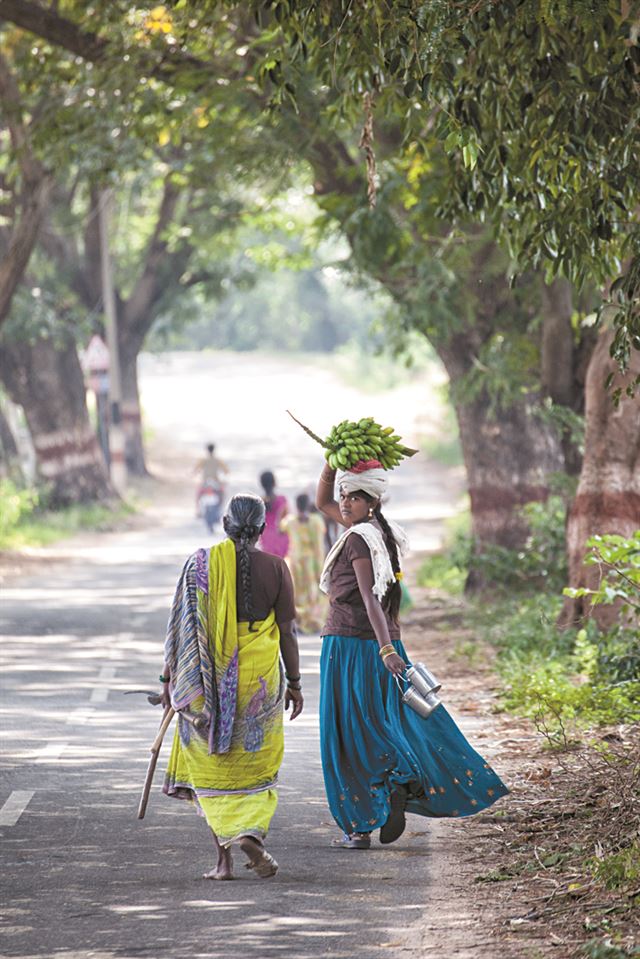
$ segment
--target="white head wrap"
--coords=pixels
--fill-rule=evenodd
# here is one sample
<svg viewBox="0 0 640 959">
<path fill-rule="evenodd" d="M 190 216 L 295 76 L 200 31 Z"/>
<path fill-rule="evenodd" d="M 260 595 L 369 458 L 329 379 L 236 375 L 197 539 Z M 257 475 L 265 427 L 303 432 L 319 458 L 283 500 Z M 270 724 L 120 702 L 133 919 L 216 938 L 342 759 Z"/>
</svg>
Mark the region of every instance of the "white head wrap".
<svg viewBox="0 0 640 959">
<path fill-rule="evenodd" d="M 336 477 L 337 489 L 343 489 L 347 493 L 352 493 L 360 490 L 377 499 L 381 499 L 387 490 L 388 486 L 387 471 L 379 467 L 358 472 L 338 470 Z"/>
</svg>

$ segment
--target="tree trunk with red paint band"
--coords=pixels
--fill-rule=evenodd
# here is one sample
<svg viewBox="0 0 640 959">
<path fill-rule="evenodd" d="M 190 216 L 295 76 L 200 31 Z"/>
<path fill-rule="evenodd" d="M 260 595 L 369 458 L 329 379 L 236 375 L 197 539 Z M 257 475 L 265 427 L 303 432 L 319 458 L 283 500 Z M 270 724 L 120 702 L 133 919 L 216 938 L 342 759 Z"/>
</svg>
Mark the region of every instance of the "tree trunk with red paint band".
<svg viewBox="0 0 640 959">
<path fill-rule="evenodd" d="M 584 459 L 577 492 L 569 512 L 567 526 L 567 548 L 569 564 L 569 586 L 595 588 L 603 575 L 598 566 L 584 564 L 587 538 L 597 534 L 616 534 L 627 536 L 640 528 L 640 397 L 631 398 L 624 395 L 624 388 L 640 371 L 640 353 L 632 351 L 629 374 L 624 378 L 616 371 L 612 388 L 623 387 L 623 396 L 617 409 L 604 384 L 608 374 L 618 370 L 608 351 L 613 337 L 610 331 L 603 329 L 589 366 L 586 384 L 586 423 Z M 567 598 L 560 619 L 561 626 L 580 623 L 585 617 L 592 616 L 604 630 L 617 620 L 618 612 L 615 606 L 591 607 L 587 596 L 574 599 Z"/>
<path fill-rule="evenodd" d="M 105 463 L 87 411 L 84 382 L 74 341 L 67 338 L 61 342 L 46 337 L 34 341 L 14 340 L 9 343 L 4 339 L 0 353 L 0 376 L 12 400 L 23 407 L 35 451 L 38 476 L 48 489 L 47 503 L 54 507 L 105 500 L 116 495 L 108 479 Z"/>
</svg>

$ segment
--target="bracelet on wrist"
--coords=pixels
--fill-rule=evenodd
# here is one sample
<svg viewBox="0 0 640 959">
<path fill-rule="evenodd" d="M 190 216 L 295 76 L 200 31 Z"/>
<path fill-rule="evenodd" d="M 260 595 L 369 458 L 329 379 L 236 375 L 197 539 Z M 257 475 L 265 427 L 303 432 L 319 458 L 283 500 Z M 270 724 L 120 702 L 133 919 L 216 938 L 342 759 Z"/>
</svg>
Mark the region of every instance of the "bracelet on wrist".
<svg viewBox="0 0 640 959">
<path fill-rule="evenodd" d="M 396 652 L 395 647 L 391 644 L 387 644 L 379 649 L 379 654 L 383 659 L 387 655 L 389 655 Z"/>
<path fill-rule="evenodd" d="M 296 676 L 291 676 L 285 673 L 285 675 L 287 682 L 298 683 L 302 680 L 300 675 Z"/>
<path fill-rule="evenodd" d="M 168 684 L 170 681 L 170 677 L 166 677 L 162 674 L 160 674 L 159 679 L 160 682 L 164 684 Z"/>
<path fill-rule="evenodd" d="M 287 686 L 288 690 L 301 691 L 301 683 L 299 683 L 287 682 Z"/>
</svg>

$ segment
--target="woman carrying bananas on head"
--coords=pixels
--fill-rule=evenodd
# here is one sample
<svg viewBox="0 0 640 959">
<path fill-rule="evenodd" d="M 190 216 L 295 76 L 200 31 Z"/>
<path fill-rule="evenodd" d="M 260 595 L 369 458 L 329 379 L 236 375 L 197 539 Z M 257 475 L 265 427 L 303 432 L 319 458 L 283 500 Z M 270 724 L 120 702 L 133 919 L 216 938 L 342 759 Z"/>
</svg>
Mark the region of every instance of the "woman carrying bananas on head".
<svg viewBox="0 0 640 959">
<path fill-rule="evenodd" d="M 328 461 L 319 478 L 316 501 L 320 510 L 346 528 L 327 556 L 320 586 L 329 596 L 330 612 L 322 634 L 320 714 L 321 753 L 326 792 L 331 812 L 345 836 L 332 844 L 347 849 L 369 849 L 373 830 L 380 829 L 380 842 L 389 844 L 399 838 L 405 827 L 405 811 L 433 817 L 466 816 L 486 808 L 508 791 L 497 775 L 472 748 L 441 704 L 427 719 L 405 706 L 394 679 L 405 671 L 407 656 L 400 638 L 398 613 L 401 597 L 400 555 L 408 548 L 404 532 L 384 517 L 380 503 L 388 485 L 386 463 L 376 460 L 358 461 L 349 469 L 334 470 L 335 454 L 327 452 Z M 338 484 L 339 502 L 334 499 L 334 485 Z"/>
</svg>

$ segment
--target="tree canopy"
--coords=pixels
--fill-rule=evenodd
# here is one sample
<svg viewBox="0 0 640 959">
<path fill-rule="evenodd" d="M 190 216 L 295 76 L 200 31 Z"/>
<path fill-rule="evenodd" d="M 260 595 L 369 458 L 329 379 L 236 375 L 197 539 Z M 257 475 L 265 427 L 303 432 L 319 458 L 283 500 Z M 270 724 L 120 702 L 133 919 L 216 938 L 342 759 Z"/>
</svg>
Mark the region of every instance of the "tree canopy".
<svg viewBox="0 0 640 959">
<path fill-rule="evenodd" d="M 67 91 L 56 118 L 58 143 L 74 138 L 85 163 L 97 152 L 104 167 L 124 162 L 133 142 L 171 142 L 179 127 L 183 141 L 203 131 L 218 142 L 215 126 L 230 116 L 242 123 L 243 112 L 228 113 L 231 89 L 255 118 L 304 111 L 305 89 L 314 88 L 316 109 L 336 128 L 359 130 L 372 118 L 374 138 L 382 139 L 390 118 L 399 129 L 398 151 L 422 156 L 427 177 L 434 137 L 448 156 L 447 185 L 439 213 L 448 222 L 471 219 L 488 223 L 508 244 L 516 272 L 531 266 L 543 268 L 549 278 L 562 274 L 579 287 L 591 281 L 607 291 L 616 332 L 611 351 L 624 368 L 632 348 L 640 348 L 640 227 L 637 214 L 640 46 L 637 4 L 604 0 L 479 0 L 471 6 L 448 0 L 392 2 L 380 0 L 318 4 L 312 0 L 262 0 L 243 5 L 226 0 L 180 1 L 151 8 L 119 2 L 84 4 L 70 1 L 55 10 L 21 0 L 0 0 L 0 18 L 20 28 L 9 35 L 14 57 L 34 54 L 49 76 L 54 63 L 60 82 L 73 78 L 73 93 Z M 91 147 L 84 142 L 88 116 L 92 121 Z M 121 136 L 125 129 L 135 130 L 135 138 Z M 96 73 L 102 78 L 97 98 Z M 33 46 L 28 34 L 41 38 Z"/>
</svg>

